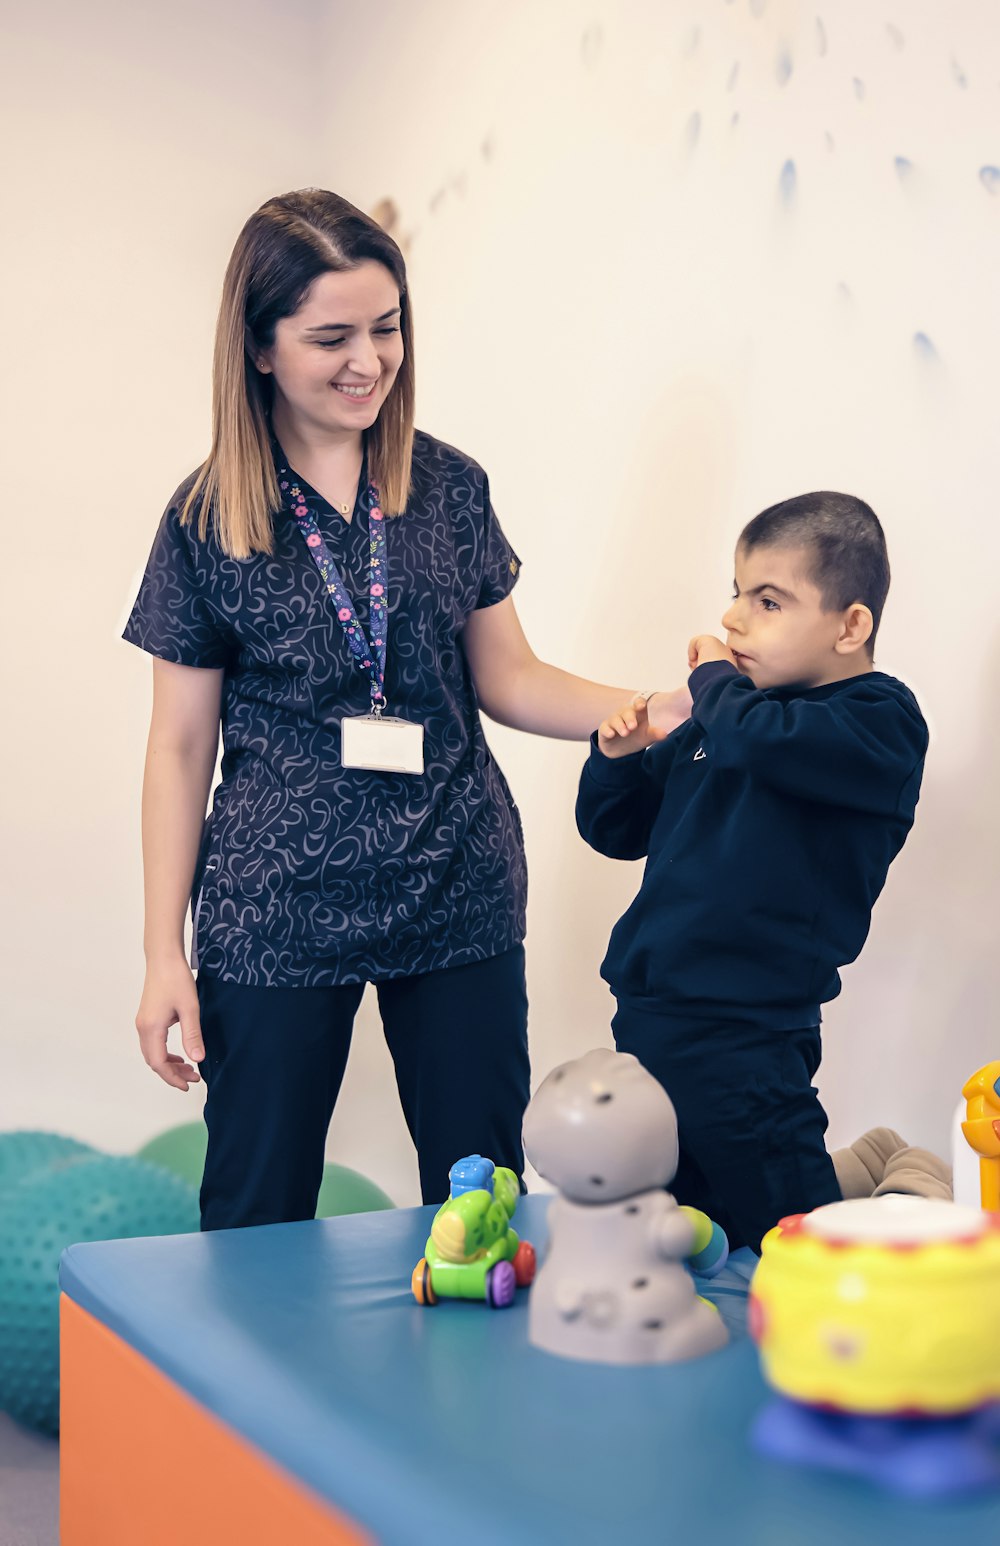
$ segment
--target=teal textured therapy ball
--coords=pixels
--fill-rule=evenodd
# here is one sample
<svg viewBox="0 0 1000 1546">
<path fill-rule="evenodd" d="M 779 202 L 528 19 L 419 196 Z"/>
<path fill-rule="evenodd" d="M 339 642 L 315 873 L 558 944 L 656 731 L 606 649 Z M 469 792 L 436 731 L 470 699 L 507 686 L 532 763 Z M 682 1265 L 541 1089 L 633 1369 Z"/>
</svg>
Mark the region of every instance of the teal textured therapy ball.
<svg viewBox="0 0 1000 1546">
<path fill-rule="evenodd" d="M 22 1422 L 52 1433 L 58 1430 L 59 1291 L 58 1266 L 61 1250 L 77 1242 L 194 1232 L 199 1228 L 197 1193 L 192 1187 L 161 1169 L 134 1158 L 87 1153 L 38 1171 L 0 1191 L 0 1407 Z"/>
<path fill-rule="evenodd" d="M 81 1156 L 97 1152 L 89 1145 L 57 1133 L 35 1130 L 16 1130 L 0 1133 L 0 1193 L 37 1171 L 64 1164 Z"/>
<path fill-rule="evenodd" d="M 197 1188 L 201 1185 L 207 1149 L 207 1129 L 203 1121 L 196 1121 L 175 1126 L 151 1140 L 138 1151 L 137 1157 L 150 1163 L 161 1166 Z"/>
</svg>

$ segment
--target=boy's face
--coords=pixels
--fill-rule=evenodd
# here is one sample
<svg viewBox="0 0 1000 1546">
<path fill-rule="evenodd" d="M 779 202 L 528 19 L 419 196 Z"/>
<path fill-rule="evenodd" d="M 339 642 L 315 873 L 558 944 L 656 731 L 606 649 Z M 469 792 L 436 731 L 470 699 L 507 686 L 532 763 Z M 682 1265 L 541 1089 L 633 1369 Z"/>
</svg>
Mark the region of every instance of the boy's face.
<svg viewBox="0 0 1000 1546">
<path fill-rule="evenodd" d="M 749 552 L 738 547 L 735 558 L 734 600 L 722 619 L 727 644 L 735 656 L 738 668 L 760 689 L 780 687 L 816 687 L 871 668 L 864 651 L 842 652 L 846 612 L 824 610 L 820 590 L 808 576 L 811 556 L 806 548 L 758 547 Z"/>
</svg>

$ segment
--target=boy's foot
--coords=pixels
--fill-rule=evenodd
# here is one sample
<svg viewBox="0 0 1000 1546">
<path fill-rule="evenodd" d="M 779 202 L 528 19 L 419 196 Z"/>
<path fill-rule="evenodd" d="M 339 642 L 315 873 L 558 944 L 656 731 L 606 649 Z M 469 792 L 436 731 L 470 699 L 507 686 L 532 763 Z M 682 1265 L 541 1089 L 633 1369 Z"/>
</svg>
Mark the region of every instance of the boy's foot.
<svg viewBox="0 0 1000 1546">
<path fill-rule="evenodd" d="M 901 1194 L 952 1201 L 953 1197 L 952 1168 L 931 1152 L 923 1148 L 903 1146 L 887 1161 L 882 1181 L 871 1194 L 876 1197 L 892 1194 Z"/>
<path fill-rule="evenodd" d="M 844 1199 L 901 1194 L 949 1200 L 953 1198 L 951 1168 L 929 1150 L 909 1146 L 899 1134 L 888 1128 L 880 1127 L 869 1131 L 847 1148 L 836 1151 L 831 1155 Z"/>
<path fill-rule="evenodd" d="M 887 1164 L 892 1157 L 906 1147 L 905 1140 L 897 1133 L 885 1127 L 878 1127 L 867 1132 L 848 1147 L 833 1152 L 831 1156 L 843 1197 L 849 1199 L 871 1197 L 883 1180 Z"/>
</svg>

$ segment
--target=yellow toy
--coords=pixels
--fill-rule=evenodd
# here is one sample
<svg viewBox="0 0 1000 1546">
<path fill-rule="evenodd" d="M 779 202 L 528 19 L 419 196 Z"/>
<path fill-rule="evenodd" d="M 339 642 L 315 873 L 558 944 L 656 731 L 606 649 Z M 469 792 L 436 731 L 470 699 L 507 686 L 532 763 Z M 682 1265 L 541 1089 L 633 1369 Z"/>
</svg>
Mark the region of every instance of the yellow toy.
<svg viewBox="0 0 1000 1546">
<path fill-rule="evenodd" d="M 1000 1212 L 1000 1060 L 986 1065 L 968 1080 L 962 1091 L 967 1103 L 967 1120 L 962 1123 L 962 1131 L 969 1145 L 980 1157 L 981 1206 L 985 1210 L 995 1213 Z"/>
<path fill-rule="evenodd" d="M 1000 1398 L 1000 1218 L 942 1201 L 901 1196 L 836 1203 L 782 1222 L 765 1237 L 750 1296 L 751 1331 L 759 1345 L 765 1376 L 774 1387 L 797 1400 L 858 1413 L 926 1415 L 961 1412 Z"/>
<path fill-rule="evenodd" d="M 1000 1485 L 1000 1215 L 948 1202 L 900 1195 L 840 1202 L 783 1221 L 765 1236 L 749 1299 L 750 1330 L 759 1345 L 764 1375 L 782 1397 L 763 1412 L 755 1430 L 756 1445 L 768 1454 L 867 1476 L 891 1489 L 919 1498 Z"/>
<path fill-rule="evenodd" d="M 966 1119 L 960 1126 L 968 1145 L 979 1155 L 982 1208 L 904 1195 L 846 1201 L 784 1219 L 763 1238 L 761 1261 L 752 1282 L 748 1308 L 751 1334 L 759 1345 L 763 1372 L 780 1397 L 758 1418 L 754 1436 L 757 1447 L 770 1455 L 866 1476 L 914 1498 L 1000 1485 L 1000 1060 L 981 1068 L 965 1085 Z"/>
</svg>

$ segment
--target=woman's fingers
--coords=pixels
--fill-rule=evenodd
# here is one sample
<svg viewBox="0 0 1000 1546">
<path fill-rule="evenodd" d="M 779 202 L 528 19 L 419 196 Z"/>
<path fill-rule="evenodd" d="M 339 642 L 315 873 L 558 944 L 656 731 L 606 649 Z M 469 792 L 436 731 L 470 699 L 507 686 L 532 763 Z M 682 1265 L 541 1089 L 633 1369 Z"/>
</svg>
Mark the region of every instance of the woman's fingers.
<svg viewBox="0 0 1000 1546">
<path fill-rule="evenodd" d="M 144 1034 L 140 1032 L 144 1058 L 151 1069 L 169 1085 L 186 1091 L 190 1082 L 186 1074 L 187 1065 L 180 1059 L 168 1053 L 166 1049 L 167 1029 L 164 1027 L 156 1031 Z"/>
<path fill-rule="evenodd" d="M 136 1020 L 142 1054 L 149 1067 L 165 1082 L 173 1087 L 186 1091 L 191 1083 L 200 1082 L 199 1071 L 179 1055 L 167 1051 L 167 1038 L 170 1027 L 177 1023 L 179 1016 L 174 1011 L 169 1018 L 139 1015 Z M 185 1049 L 190 1057 L 195 1057 L 195 1053 L 185 1039 Z M 201 1038 L 196 1014 L 195 1020 L 199 1047 Z M 204 1051 L 202 1046 L 200 1057 L 204 1058 Z"/>
<path fill-rule="evenodd" d="M 200 1023 L 200 1011 L 197 996 L 182 1008 L 179 1015 L 181 1026 L 183 1047 L 188 1056 L 197 1063 L 204 1059 L 205 1052 Z M 195 1078 L 199 1077 L 196 1073 Z"/>
</svg>

